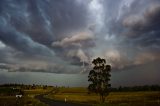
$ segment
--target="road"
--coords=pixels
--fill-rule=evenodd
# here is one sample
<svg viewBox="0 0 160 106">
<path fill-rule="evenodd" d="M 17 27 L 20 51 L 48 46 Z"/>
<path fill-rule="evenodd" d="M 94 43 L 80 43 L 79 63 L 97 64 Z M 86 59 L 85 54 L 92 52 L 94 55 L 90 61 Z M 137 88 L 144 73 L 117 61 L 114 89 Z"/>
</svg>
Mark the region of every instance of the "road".
<svg viewBox="0 0 160 106">
<path fill-rule="evenodd" d="M 46 104 L 50 106 L 90 106 L 88 105 L 79 104 L 66 102 L 59 101 L 55 101 L 51 99 L 43 97 L 45 96 L 43 95 L 39 95 L 35 97 L 37 99 Z"/>
</svg>

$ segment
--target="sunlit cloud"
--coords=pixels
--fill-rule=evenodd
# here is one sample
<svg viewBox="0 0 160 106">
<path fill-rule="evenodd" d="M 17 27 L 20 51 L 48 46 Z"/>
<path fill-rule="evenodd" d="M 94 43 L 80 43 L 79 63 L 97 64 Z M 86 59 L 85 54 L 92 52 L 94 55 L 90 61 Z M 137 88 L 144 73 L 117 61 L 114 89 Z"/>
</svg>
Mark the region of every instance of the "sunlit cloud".
<svg viewBox="0 0 160 106">
<path fill-rule="evenodd" d="M 19 71 L 23 70 L 34 71 L 38 71 L 58 73 L 80 73 L 82 69 L 82 66 L 89 67 L 91 60 L 97 57 L 102 57 L 106 59 L 108 63 L 112 65 L 113 71 L 117 72 L 123 70 L 131 70 L 134 66 L 141 68 L 145 64 L 150 65 L 149 62 L 160 62 L 159 54 L 160 52 L 160 23 L 159 19 L 160 15 L 160 1 L 158 0 L 84 0 L 34 0 L 23 0 L 19 2 L 12 0 L 2 0 L 0 3 L 0 63 L 6 64 L 7 66 Z"/>
</svg>

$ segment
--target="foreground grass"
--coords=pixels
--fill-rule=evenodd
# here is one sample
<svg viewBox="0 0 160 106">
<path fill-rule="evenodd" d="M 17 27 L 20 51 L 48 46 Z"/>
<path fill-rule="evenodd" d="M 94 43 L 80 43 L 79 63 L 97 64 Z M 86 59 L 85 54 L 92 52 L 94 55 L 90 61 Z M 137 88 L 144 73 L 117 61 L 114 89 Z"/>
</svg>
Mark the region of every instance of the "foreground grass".
<svg viewBox="0 0 160 106">
<path fill-rule="evenodd" d="M 86 89 L 84 88 L 60 88 L 56 94 L 51 94 L 46 97 L 56 100 L 64 101 L 65 99 L 66 98 L 68 102 L 83 103 L 87 104 L 91 104 L 95 106 L 160 106 L 160 92 L 156 91 L 138 92 L 111 92 L 106 99 L 105 104 L 99 104 L 99 96 L 95 94 L 88 94 Z"/>
<path fill-rule="evenodd" d="M 33 98 L 29 97 L 23 97 L 18 99 L 14 96 L 2 96 L 4 97 L 0 97 L 0 106 L 48 106 L 46 105 L 43 103 L 42 103 L 39 101 Z"/>
</svg>

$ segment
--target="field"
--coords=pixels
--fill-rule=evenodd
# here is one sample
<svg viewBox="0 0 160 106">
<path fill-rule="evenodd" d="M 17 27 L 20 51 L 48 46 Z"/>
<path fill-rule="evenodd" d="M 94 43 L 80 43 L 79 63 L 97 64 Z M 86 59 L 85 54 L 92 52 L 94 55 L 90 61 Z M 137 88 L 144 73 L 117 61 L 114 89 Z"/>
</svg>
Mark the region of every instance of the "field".
<svg viewBox="0 0 160 106">
<path fill-rule="evenodd" d="M 61 101 L 63 101 L 70 102 L 82 104 L 88 104 L 94 106 L 160 106 L 160 91 L 145 91 L 127 92 L 110 92 L 110 93 L 107 97 L 104 104 L 101 104 L 99 101 L 99 96 L 96 94 L 92 93 L 88 93 L 87 89 L 86 88 L 78 87 L 72 88 L 58 87 L 54 88 L 52 87 L 48 87 L 45 89 L 39 87 L 32 89 L 23 89 L 23 92 L 24 94 L 22 98 L 17 98 L 16 99 L 15 94 L 19 93 L 19 88 L 17 89 L 12 89 L 12 87 L 1 87 L 0 90 L 0 106 L 43 106 L 47 106 L 47 105 L 34 98 L 36 95 L 43 94 L 49 94 L 44 97 L 54 100 Z"/>
<path fill-rule="evenodd" d="M 2 96 L 4 97 L 0 97 L 0 106 L 46 106 L 46 105 L 35 99 L 30 97 L 23 97 L 18 99 L 14 96 Z"/>
<path fill-rule="evenodd" d="M 51 90 L 49 89 L 35 89 L 27 90 L 23 90 L 24 94 L 22 97 L 23 98 L 16 98 L 16 96 L 15 95 L 19 93 L 18 89 L 14 89 L 11 87 L 0 87 L 0 106 L 47 106 L 47 105 L 34 98 L 35 95 L 37 95 L 45 93 Z"/>
<path fill-rule="evenodd" d="M 65 97 L 68 102 L 82 103 L 87 104 L 91 104 L 95 106 L 160 106 L 160 92 L 158 91 L 152 91 L 130 92 L 111 92 L 106 99 L 105 103 L 104 104 L 100 104 L 99 101 L 99 96 L 96 94 L 88 94 L 88 91 L 84 88 L 60 88 L 56 91 L 58 92 L 55 94 L 54 93 L 47 96 L 49 98 L 56 100 L 64 101 L 65 99 Z"/>
</svg>

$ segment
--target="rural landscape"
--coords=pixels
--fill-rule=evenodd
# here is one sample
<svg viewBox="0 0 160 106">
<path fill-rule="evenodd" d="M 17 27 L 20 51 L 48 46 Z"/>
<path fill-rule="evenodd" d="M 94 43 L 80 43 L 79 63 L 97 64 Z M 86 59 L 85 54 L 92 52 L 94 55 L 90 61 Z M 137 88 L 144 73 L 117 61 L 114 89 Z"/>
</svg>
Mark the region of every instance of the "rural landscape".
<svg viewBox="0 0 160 106">
<path fill-rule="evenodd" d="M 92 61 L 93 66 L 94 65 L 92 70 L 90 70 L 88 77 L 88 81 L 91 82 L 88 87 L 89 88 L 81 87 L 64 87 L 66 86 L 60 87 L 56 86 L 38 85 L 32 84 L 34 85 L 14 84 L 5 84 L 0 86 L 0 105 L 5 106 L 31 106 L 83 106 L 160 106 L 160 86 L 156 85 L 147 86 L 147 85 L 143 86 L 123 87 L 116 88 L 112 88 L 110 83 L 109 83 L 111 75 L 110 73 L 111 71 L 111 67 L 110 65 L 106 65 L 106 60 L 99 57 Z"/>
<path fill-rule="evenodd" d="M 160 18 L 160 0 L 0 0 L 0 106 L 160 106 Z"/>
<path fill-rule="evenodd" d="M 4 85 L 1 85 L 0 90 L 0 104 L 1 106 L 61 106 L 62 103 L 62 106 L 101 106 L 160 106 L 160 86 L 155 85 L 151 86 L 144 86 L 126 87 L 112 88 L 110 93 L 107 97 L 105 101 L 105 103 L 101 104 L 99 99 L 99 95 L 92 93 L 90 94 L 86 88 L 82 87 L 71 87 L 73 88 L 67 87 L 60 87 L 48 86 L 32 85 L 12 84 L 8 84 Z M 54 103 L 55 103 L 55 104 L 51 105 L 49 101 L 47 102 L 37 97 L 37 95 L 43 95 L 43 97 L 48 99 Z M 15 95 L 20 93 L 20 90 L 23 95 L 21 98 L 16 98 L 16 96 Z M 65 98 L 67 99 L 65 103 Z M 60 104 L 55 105 L 58 103 Z"/>
</svg>

